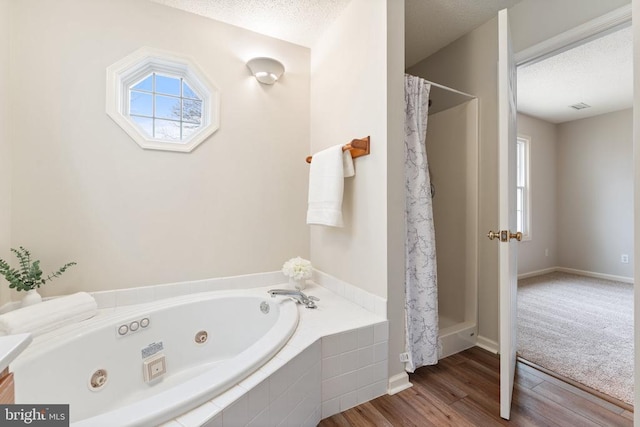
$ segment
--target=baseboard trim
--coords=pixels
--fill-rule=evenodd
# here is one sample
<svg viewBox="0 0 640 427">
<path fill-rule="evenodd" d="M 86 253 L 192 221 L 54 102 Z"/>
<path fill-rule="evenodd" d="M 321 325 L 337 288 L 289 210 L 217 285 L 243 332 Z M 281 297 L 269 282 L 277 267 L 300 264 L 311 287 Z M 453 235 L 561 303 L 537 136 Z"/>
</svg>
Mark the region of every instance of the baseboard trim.
<svg viewBox="0 0 640 427">
<path fill-rule="evenodd" d="M 554 267 L 523 273 L 518 275 L 518 279 L 524 279 L 555 272 L 561 272 L 583 276 L 601 279 L 633 284 L 635 279 L 631 277 L 613 275 L 582 270 L 569 268 L 556 266 Z"/>
<path fill-rule="evenodd" d="M 481 348 L 494 354 L 498 354 L 499 352 L 499 346 L 498 342 L 495 341 L 479 335 L 477 338 L 476 346 L 480 347 Z"/>
<path fill-rule="evenodd" d="M 408 373 L 404 372 L 393 376 L 389 378 L 388 385 L 388 394 L 392 395 L 409 388 L 414 385 L 409 381 Z"/>
<path fill-rule="evenodd" d="M 588 271 L 561 267 L 556 267 L 556 271 L 561 272 L 602 279 L 621 282 L 633 284 L 635 280 L 631 277 L 619 276 L 600 273 Z"/>
<path fill-rule="evenodd" d="M 520 274 L 517 275 L 518 279 L 524 279 L 537 276 L 546 274 L 556 272 L 558 267 L 549 267 L 551 268 L 547 268 L 539 270 L 529 272 Z"/>
</svg>

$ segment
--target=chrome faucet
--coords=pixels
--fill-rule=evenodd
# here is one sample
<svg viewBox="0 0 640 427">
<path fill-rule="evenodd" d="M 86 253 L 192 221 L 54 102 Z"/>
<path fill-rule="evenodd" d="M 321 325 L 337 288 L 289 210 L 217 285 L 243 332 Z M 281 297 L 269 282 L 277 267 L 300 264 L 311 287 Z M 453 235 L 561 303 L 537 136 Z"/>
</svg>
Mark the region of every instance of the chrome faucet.
<svg viewBox="0 0 640 427">
<path fill-rule="evenodd" d="M 308 296 L 299 290 L 279 289 L 274 289 L 268 291 L 272 298 L 278 295 L 285 296 L 290 298 L 300 304 L 304 304 L 306 308 L 313 309 L 318 308 L 314 301 L 319 301 L 319 298 L 312 296 Z"/>
</svg>

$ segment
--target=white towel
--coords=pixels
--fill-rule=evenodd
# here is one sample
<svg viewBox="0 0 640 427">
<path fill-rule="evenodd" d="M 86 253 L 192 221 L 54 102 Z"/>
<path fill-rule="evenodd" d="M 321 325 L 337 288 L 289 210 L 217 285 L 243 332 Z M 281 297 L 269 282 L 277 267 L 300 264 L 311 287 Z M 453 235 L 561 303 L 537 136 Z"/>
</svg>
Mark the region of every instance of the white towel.
<svg viewBox="0 0 640 427">
<path fill-rule="evenodd" d="M 344 186 L 344 178 L 354 176 L 353 159 L 348 151 L 342 152 L 342 145 L 337 145 L 314 154 L 310 167 L 307 224 L 315 224 L 339 227 L 343 227 L 342 205 Z"/>
<path fill-rule="evenodd" d="M 30 332 L 35 336 L 40 335 L 69 324 L 79 322 L 97 315 L 97 304 L 93 297 L 84 291 L 72 295 L 54 298 L 46 301 L 25 307 L 0 315 L 0 335 L 9 335 Z"/>
</svg>

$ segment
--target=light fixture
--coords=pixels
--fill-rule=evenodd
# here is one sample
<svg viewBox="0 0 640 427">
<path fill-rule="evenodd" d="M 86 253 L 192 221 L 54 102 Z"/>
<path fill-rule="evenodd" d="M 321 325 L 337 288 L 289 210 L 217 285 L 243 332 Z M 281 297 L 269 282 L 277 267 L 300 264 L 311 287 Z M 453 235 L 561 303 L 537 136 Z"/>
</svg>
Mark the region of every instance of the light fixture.
<svg viewBox="0 0 640 427">
<path fill-rule="evenodd" d="M 283 64 L 274 59 L 266 57 L 258 57 L 250 60 L 247 65 L 251 72 L 260 83 L 272 85 L 281 77 L 285 70 Z"/>
</svg>

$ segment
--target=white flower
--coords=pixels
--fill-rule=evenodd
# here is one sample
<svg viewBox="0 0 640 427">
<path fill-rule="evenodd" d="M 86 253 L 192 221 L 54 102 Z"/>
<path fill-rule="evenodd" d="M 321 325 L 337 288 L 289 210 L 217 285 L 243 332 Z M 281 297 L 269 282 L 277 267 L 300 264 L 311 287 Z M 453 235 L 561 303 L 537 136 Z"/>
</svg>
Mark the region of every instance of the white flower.
<svg viewBox="0 0 640 427">
<path fill-rule="evenodd" d="M 282 273 L 286 276 L 290 277 L 296 280 L 309 279 L 312 277 L 313 269 L 310 261 L 307 260 L 300 257 L 295 257 L 285 262 L 282 268 Z"/>
</svg>

